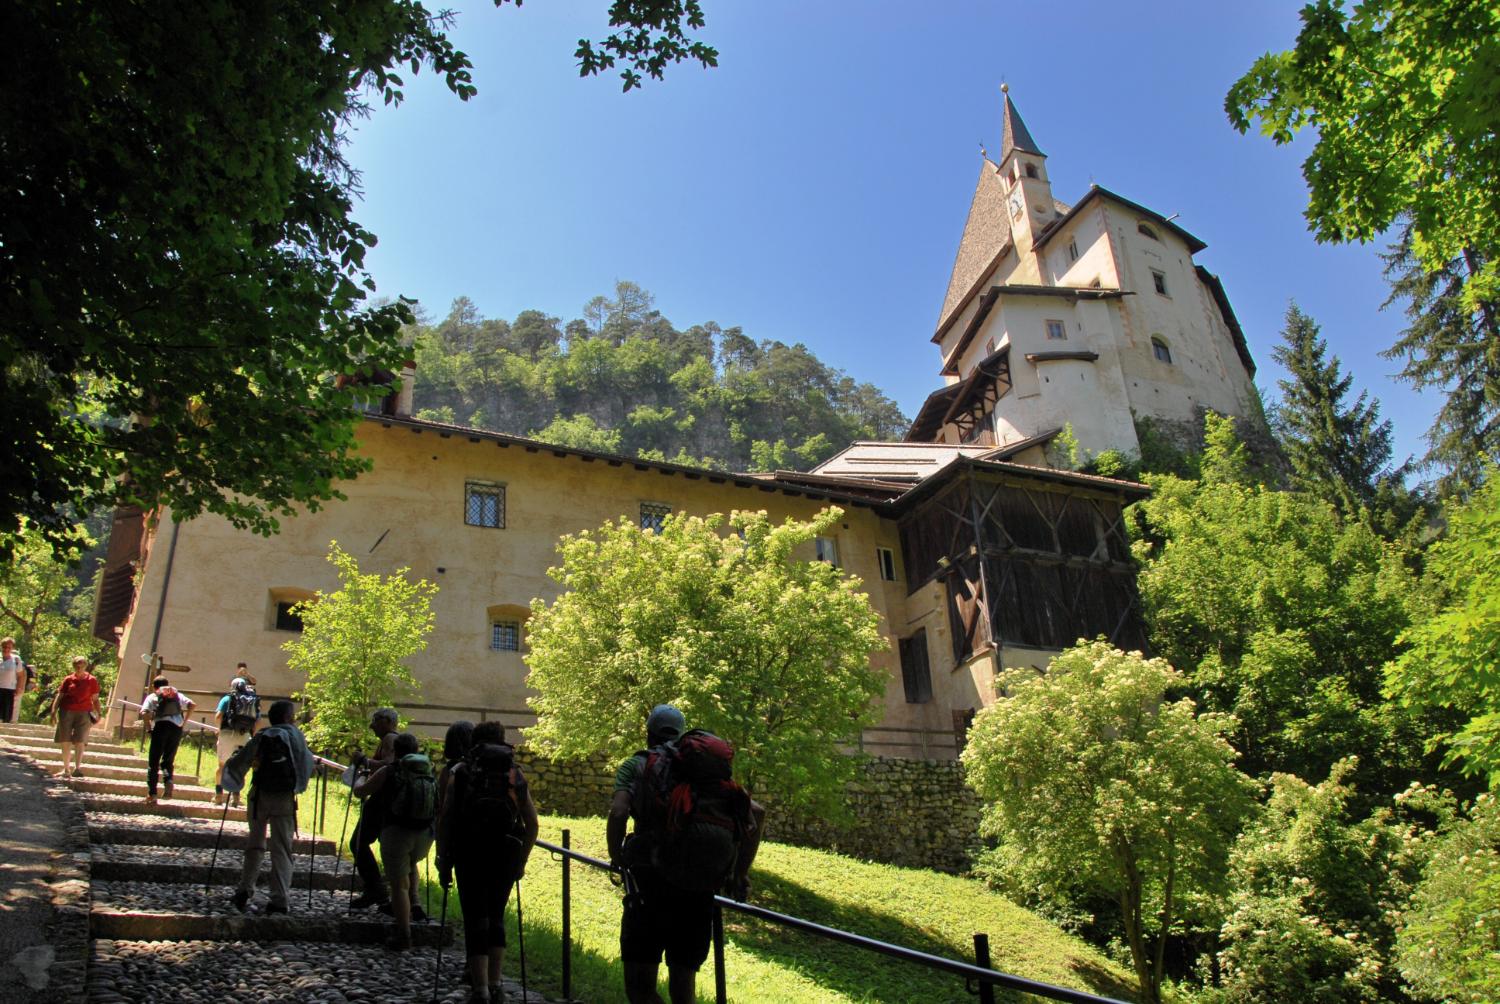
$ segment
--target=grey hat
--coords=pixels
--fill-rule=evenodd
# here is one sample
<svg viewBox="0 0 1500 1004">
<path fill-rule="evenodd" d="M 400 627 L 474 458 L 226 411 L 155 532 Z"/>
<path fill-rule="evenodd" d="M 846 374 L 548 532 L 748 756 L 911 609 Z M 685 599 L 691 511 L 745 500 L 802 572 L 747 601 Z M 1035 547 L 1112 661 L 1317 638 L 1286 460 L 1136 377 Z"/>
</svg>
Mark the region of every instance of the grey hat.
<svg viewBox="0 0 1500 1004">
<path fill-rule="evenodd" d="M 647 719 L 647 737 L 658 737 L 666 739 L 677 739 L 686 729 L 686 722 L 683 713 L 672 705 L 662 704 L 653 708 Z"/>
</svg>

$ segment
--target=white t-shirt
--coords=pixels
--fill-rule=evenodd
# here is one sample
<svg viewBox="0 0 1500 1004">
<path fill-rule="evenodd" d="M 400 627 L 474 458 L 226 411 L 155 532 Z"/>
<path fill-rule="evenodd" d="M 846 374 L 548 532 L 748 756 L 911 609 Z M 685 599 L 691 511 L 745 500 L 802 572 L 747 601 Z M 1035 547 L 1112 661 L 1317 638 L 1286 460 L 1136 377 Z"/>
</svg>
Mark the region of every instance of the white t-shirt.
<svg viewBox="0 0 1500 1004">
<path fill-rule="evenodd" d="M 0 689 L 6 689 L 15 690 L 19 685 L 20 673 L 25 665 L 19 654 L 14 654 L 8 658 L 0 658 Z"/>
</svg>

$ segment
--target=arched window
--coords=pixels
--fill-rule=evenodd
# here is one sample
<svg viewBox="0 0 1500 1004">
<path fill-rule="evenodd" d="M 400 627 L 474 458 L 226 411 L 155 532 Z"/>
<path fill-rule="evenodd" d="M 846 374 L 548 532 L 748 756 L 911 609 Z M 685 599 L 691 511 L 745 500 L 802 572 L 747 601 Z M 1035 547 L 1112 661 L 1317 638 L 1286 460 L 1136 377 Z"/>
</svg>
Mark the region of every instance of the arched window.
<svg viewBox="0 0 1500 1004">
<path fill-rule="evenodd" d="M 1137 228 L 1138 233 L 1154 241 L 1159 241 L 1160 239 L 1154 229 L 1145 223 L 1139 223 Z"/>
<path fill-rule="evenodd" d="M 501 604 L 487 607 L 487 648 L 493 652 L 520 652 L 524 641 L 524 625 L 530 614 L 528 607 L 512 604 Z"/>
<path fill-rule="evenodd" d="M 1154 359 L 1169 365 L 1173 362 L 1170 350 L 1165 340 L 1158 336 L 1152 336 L 1151 342 Z"/>
</svg>

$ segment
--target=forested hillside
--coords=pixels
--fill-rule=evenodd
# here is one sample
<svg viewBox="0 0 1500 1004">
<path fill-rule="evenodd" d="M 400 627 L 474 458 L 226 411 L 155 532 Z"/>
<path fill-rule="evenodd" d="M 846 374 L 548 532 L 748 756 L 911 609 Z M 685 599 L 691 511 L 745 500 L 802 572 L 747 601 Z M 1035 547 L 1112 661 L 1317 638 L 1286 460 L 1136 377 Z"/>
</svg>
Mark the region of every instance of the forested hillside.
<svg viewBox="0 0 1500 1004">
<path fill-rule="evenodd" d="M 418 366 L 414 405 L 419 417 L 532 436 L 560 444 L 734 470 L 806 469 L 854 440 L 901 438 L 909 423 L 895 402 L 878 389 L 825 365 L 803 345 L 750 337 L 740 329 L 708 322 L 680 330 L 653 307 L 653 296 L 633 283 L 619 282 L 612 297 L 598 296 L 585 305 L 582 316 L 565 323 L 536 310 L 523 311 L 512 320 L 483 318 L 468 297 L 457 298 L 445 319 L 410 326 Z"/>
</svg>

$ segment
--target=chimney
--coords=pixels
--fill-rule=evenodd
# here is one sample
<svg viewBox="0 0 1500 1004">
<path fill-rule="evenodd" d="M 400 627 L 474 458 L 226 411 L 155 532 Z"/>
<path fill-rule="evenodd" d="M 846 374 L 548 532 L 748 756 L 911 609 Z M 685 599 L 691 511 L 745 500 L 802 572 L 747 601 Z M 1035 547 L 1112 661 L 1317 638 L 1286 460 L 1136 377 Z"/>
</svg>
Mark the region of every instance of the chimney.
<svg viewBox="0 0 1500 1004">
<path fill-rule="evenodd" d="M 411 417 L 413 410 L 413 396 L 416 367 L 415 360 L 408 360 L 404 364 L 399 374 L 399 386 L 393 395 L 395 399 L 394 412 L 398 417 Z"/>
</svg>

